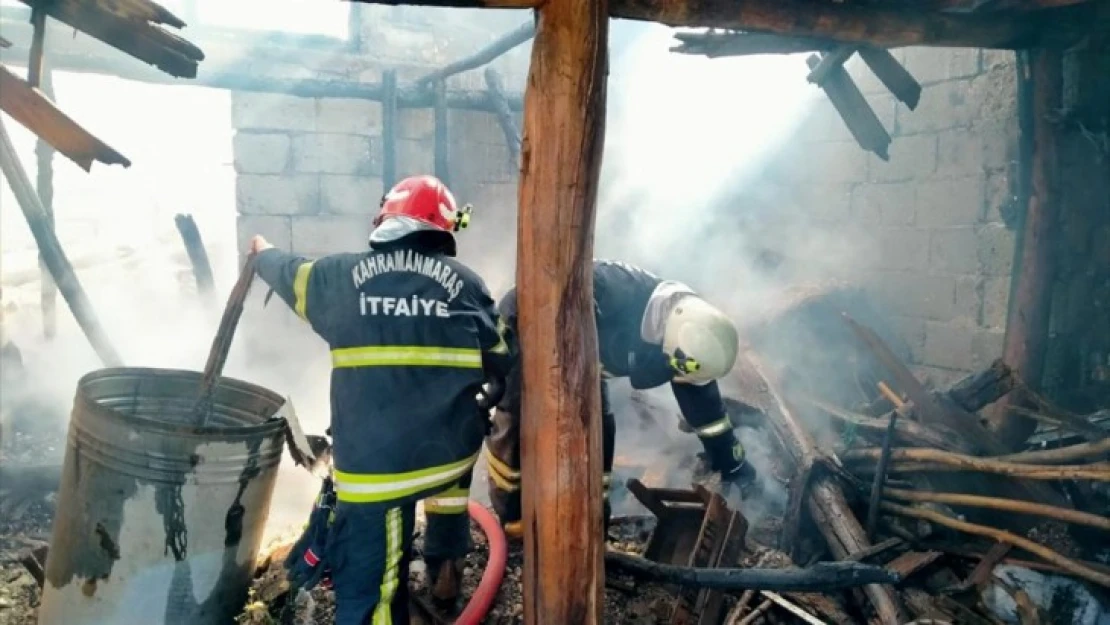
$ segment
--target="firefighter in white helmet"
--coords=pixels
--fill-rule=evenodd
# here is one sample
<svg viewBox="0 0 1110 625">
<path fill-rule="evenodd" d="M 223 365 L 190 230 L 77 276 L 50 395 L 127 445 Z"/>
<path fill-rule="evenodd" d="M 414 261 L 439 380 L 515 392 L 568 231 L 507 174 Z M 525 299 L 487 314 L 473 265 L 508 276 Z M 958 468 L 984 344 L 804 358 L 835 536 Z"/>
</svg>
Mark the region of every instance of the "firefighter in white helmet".
<svg viewBox="0 0 1110 625">
<path fill-rule="evenodd" d="M 739 333 L 729 317 L 681 283 L 662 279 L 642 269 L 618 262 L 598 260 L 594 264 L 594 298 L 602 376 L 601 382 L 605 516 L 607 522 L 610 510 L 607 495 L 614 454 L 615 420 L 608 397 L 606 379 L 628 377 L 634 389 L 649 389 L 669 383 L 685 420 L 701 440 L 710 468 L 748 492 L 756 477 L 735 434 L 716 381 L 731 371 L 739 351 Z M 490 495 L 502 522 L 511 529 L 520 518 L 520 370 L 518 361 L 506 379 L 505 393 L 494 415 L 492 430 L 486 441 Z M 517 322 L 516 293 L 513 288 L 499 302 L 499 314 L 513 336 Z"/>
</svg>

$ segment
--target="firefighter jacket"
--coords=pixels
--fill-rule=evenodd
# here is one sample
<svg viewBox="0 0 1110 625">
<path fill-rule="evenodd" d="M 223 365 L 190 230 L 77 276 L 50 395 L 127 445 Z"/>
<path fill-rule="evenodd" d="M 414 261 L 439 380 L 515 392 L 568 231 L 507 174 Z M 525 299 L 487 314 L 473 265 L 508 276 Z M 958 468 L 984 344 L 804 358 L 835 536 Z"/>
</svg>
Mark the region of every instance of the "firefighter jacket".
<svg viewBox="0 0 1110 625">
<path fill-rule="evenodd" d="M 604 379 L 628 377 L 634 389 L 647 389 L 670 383 L 681 412 L 702 440 L 711 456 L 720 456 L 719 465 L 733 460 L 735 438 L 716 382 L 700 385 L 671 382 L 676 375 L 660 344 L 649 343 L 642 338 L 641 328 L 645 312 L 662 279 L 645 270 L 616 261 L 594 260 L 594 300 L 602 383 L 604 435 L 612 437 L 615 433 Z M 521 374 L 519 366 L 514 366 L 507 379 L 505 394 L 494 415 L 492 430 L 487 440 L 491 500 L 503 523 L 519 519 L 520 445 L 519 434 Z M 517 317 L 516 292 L 514 287 L 498 302 L 499 312 L 510 336 L 516 337 Z M 613 440 L 604 440 L 603 446 L 612 457 Z M 514 337 L 509 342 L 518 347 Z"/>
<path fill-rule="evenodd" d="M 486 378 L 504 376 L 511 358 L 508 344 L 502 339 L 495 305 L 480 277 L 444 252 L 451 251 L 428 233 L 415 233 L 363 253 L 335 254 L 312 260 L 271 249 L 258 254 L 257 273 L 330 347 L 332 359 L 331 402 L 335 488 L 339 501 L 368 503 L 416 501 L 449 487 L 470 471 L 480 449 L 489 414 L 481 415 L 476 396 Z"/>
</svg>

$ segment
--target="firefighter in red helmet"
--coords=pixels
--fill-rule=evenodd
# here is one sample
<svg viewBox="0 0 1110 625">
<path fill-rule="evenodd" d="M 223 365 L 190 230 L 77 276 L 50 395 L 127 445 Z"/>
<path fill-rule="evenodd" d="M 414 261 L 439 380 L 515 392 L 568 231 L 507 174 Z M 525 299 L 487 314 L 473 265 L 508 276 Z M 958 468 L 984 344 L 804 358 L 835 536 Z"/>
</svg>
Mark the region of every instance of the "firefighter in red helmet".
<svg viewBox="0 0 1110 625">
<path fill-rule="evenodd" d="M 503 339 L 496 307 L 482 279 L 457 260 L 454 233 L 468 225 L 470 207 L 460 208 L 445 184 L 430 175 L 403 179 L 384 195 L 366 251 L 333 255 L 311 260 L 277 250 L 257 236 L 250 243 L 259 276 L 330 345 L 333 363 L 331 382 L 333 467 L 304 536 L 287 563 L 294 586 L 311 587 L 328 575 L 336 594 L 337 625 L 408 624 L 407 583 L 416 503 L 423 499 L 428 517 L 425 556 L 430 573 L 453 569 L 469 547 L 469 525 L 466 510 L 471 470 L 480 449 L 488 420 L 479 399 L 483 383 L 504 378 L 510 359 L 510 347 Z"/>
</svg>

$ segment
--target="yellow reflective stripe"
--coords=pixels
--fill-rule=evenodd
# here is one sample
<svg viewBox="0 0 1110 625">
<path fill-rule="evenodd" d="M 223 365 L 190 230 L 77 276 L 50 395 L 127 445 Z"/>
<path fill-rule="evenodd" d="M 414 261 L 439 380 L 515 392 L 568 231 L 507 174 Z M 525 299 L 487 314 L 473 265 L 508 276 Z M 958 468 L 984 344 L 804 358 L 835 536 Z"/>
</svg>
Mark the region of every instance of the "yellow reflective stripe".
<svg viewBox="0 0 1110 625">
<path fill-rule="evenodd" d="M 510 480 L 519 480 L 521 475 L 520 471 L 511 469 L 506 463 L 498 458 L 491 452 L 487 451 L 487 461 L 491 469 L 495 470 L 500 476 Z"/>
<path fill-rule="evenodd" d="M 720 435 L 732 430 L 732 424 L 729 417 L 726 415 L 719 420 L 695 429 L 696 434 L 700 437 L 706 438 Z"/>
<path fill-rule="evenodd" d="M 335 471 L 335 488 L 338 500 L 353 503 L 381 502 L 405 497 L 450 483 L 458 479 L 470 469 L 477 457 L 477 453 L 469 457 L 449 464 L 410 472 L 395 474 L 358 474 Z"/>
<path fill-rule="evenodd" d="M 342 348 L 332 350 L 333 367 L 340 368 L 383 366 L 439 366 L 461 368 L 482 368 L 481 351 L 473 348 L 459 348 L 416 346 L 366 346 Z"/>
<path fill-rule="evenodd" d="M 489 477 L 493 480 L 498 489 L 507 492 L 514 492 L 520 489 L 519 483 L 514 483 L 502 476 L 490 465 L 488 473 Z"/>
<path fill-rule="evenodd" d="M 504 338 L 504 334 L 507 328 L 503 318 L 499 318 L 496 331 L 499 337 L 499 343 L 488 351 L 493 354 L 508 354 L 508 345 Z"/>
<path fill-rule="evenodd" d="M 373 613 L 372 625 L 392 625 L 391 605 L 399 584 L 399 573 L 401 560 L 403 555 L 402 541 L 403 522 L 401 508 L 397 507 L 387 511 L 385 521 L 386 552 L 385 557 L 385 570 L 380 587 L 380 595 L 378 603 Z"/>
<path fill-rule="evenodd" d="M 435 514 L 461 514 L 467 510 L 469 497 L 465 496 L 447 497 L 436 497 L 425 500 L 425 512 Z"/>
<path fill-rule="evenodd" d="M 314 261 L 310 261 L 302 264 L 297 268 L 293 285 L 294 301 L 294 309 L 297 315 L 303 319 L 307 320 L 307 290 L 309 278 Z"/>
</svg>

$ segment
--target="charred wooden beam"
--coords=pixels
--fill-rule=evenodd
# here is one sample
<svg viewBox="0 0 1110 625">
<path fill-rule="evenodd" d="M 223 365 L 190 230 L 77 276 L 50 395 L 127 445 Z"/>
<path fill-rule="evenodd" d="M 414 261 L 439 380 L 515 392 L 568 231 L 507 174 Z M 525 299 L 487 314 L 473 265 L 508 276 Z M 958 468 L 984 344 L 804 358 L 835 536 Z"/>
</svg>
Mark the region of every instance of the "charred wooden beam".
<svg viewBox="0 0 1110 625">
<path fill-rule="evenodd" d="M 821 38 L 793 37 L 756 32 L 718 32 L 692 33 L 678 32 L 673 36 L 681 43 L 669 49 L 673 52 L 694 55 L 703 55 L 710 58 L 767 54 L 791 54 L 803 52 L 829 51 L 838 45 L 836 41 Z"/>
<path fill-rule="evenodd" d="M 822 57 L 813 54 L 805 60 L 812 70 L 811 79 L 823 89 L 858 143 L 863 148 L 874 153 L 885 161 L 889 160 L 888 150 L 891 140 L 890 136 L 856 85 L 843 67 L 843 63 L 854 50 L 841 47 L 838 51 Z M 837 65 L 835 57 L 842 57 Z M 815 74 L 818 78 L 812 79 Z"/>
<path fill-rule="evenodd" d="M 931 449 L 917 448 L 900 448 L 891 450 L 892 472 L 900 473 L 918 471 L 946 471 L 977 472 L 1036 480 L 1089 480 L 1110 482 L 1110 462 L 1074 465 L 1039 465 L 1010 462 Z M 867 465 L 877 460 L 880 453 L 873 449 L 846 450 L 839 456 L 846 462 L 862 462 Z M 865 473 L 874 470 L 873 466 L 860 466 L 859 471 Z"/>
<path fill-rule="evenodd" d="M 866 534 L 869 541 L 874 540 L 879 518 L 879 505 L 884 488 L 891 454 L 891 449 L 895 435 L 895 428 L 899 414 L 896 410 L 891 414 L 888 426 L 884 436 L 881 451 L 873 481 L 866 522 Z M 898 409 L 904 406 L 896 403 Z"/>
<path fill-rule="evenodd" d="M 55 218 L 53 205 L 54 187 L 54 148 L 39 136 L 36 141 L 35 149 L 37 164 L 36 190 L 42 204 L 47 221 L 47 226 L 53 231 L 55 227 Z M 41 252 L 39 257 L 40 273 L 40 307 L 42 315 L 44 339 L 51 340 L 56 334 L 56 297 L 57 289 Z M 40 65 L 40 88 L 44 95 L 51 100 L 56 100 L 53 84 L 53 72 L 49 67 Z"/>
<path fill-rule="evenodd" d="M 415 84 L 419 87 L 443 80 L 451 76 L 480 67 L 487 64 L 533 37 L 535 33 L 535 23 L 530 20 L 496 40 L 484 48 L 467 57 L 461 59 L 417 79 Z"/>
<path fill-rule="evenodd" d="M 888 50 L 871 46 L 861 46 L 857 51 L 861 58 L 873 73 L 895 97 L 913 111 L 919 102 L 922 89 L 920 84 Z"/>
<path fill-rule="evenodd" d="M 1054 519 L 1074 524 L 1084 525 L 1110 531 L 1110 518 L 1081 511 L 1023 501 L 958 493 L 942 493 L 888 488 L 885 492 L 888 497 L 892 499 L 922 503 L 937 503 L 949 505 L 976 507 Z"/>
<path fill-rule="evenodd" d="M 1013 371 L 1006 363 L 999 359 L 993 362 L 987 369 L 971 374 L 955 382 L 946 392 L 949 398 L 966 411 L 973 413 L 994 402 L 1013 390 L 1015 383 Z"/>
<path fill-rule="evenodd" d="M 205 427 L 212 413 L 212 405 L 214 392 L 223 371 L 238 324 L 242 314 L 245 302 L 255 275 L 255 258 L 252 254 L 246 260 L 238 278 L 229 295 L 203 371 L 197 400 L 193 408 L 193 423 L 198 427 Z"/>
<path fill-rule="evenodd" d="M 82 128 L 40 93 L 5 67 L 0 64 L 0 108 L 82 168 L 88 171 L 95 160 L 108 164 L 121 164 L 129 168 L 130 161 Z"/>
<path fill-rule="evenodd" d="M 31 21 L 33 29 L 32 41 L 29 54 L 27 83 L 37 89 L 41 83 L 43 68 L 45 38 L 46 34 L 46 12 L 41 8 L 34 8 L 32 12 Z"/>
<path fill-rule="evenodd" d="M 484 76 L 487 88 L 487 92 L 500 126 L 505 136 L 510 159 L 513 166 L 518 168 L 521 144 L 521 137 L 504 93 L 499 74 L 491 67 L 486 69 Z"/>
<path fill-rule="evenodd" d="M 600 405 L 592 275 L 593 232 L 604 132 L 609 17 L 607 0 L 547 0 L 539 11 L 526 94 L 517 245 L 517 279 L 520 314 L 524 414 L 544 414 L 544 419 L 526 419 L 522 428 L 522 474 L 524 542 L 524 621 L 538 625 L 601 624 L 603 607 L 603 555 Z"/>
<path fill-rule="evenodd" d="M 435 100 L 434 113 L 434 167 L 435 175 L 449 187 L 451 186 L 449 167 L 449 131 L 448 110 L 446 102 L 446 86 L 444 81 L 438 81 L 434 86 L 434 96 Z"/>
<path fill-rule="evenodd" d="M 807 60 L 812 70 L 807 77 L 807 81 L 821 87 L 834 70 L 841 68 L 857 50 L 856 46 L 844 45 L 838 45 L 833 50 L 817 56 L 815 61 L 811 63 Z"/>
<path fill-rule="evenodd" d="M 898 575 L 882 567 L 854 562 L 822 562 L 806 568 L 767 569 L 735 568 L 695 568 L 659 563 L 637 556 L 610 550 L 605 553 L 605 561 L 608 566 L 635 576 L 670 584 L 724 590 L 742 590 L 746 589 L 801 592 L 825 592 L 858 587 L 870 584 L 895 584 L 901 580 Z"/>
<path fill-rule="evenodd" d="M 1058 190 L 1059 181 L 1057 152 L 1058 130 L 1052 119 L 1060 109 L 1063 95 L 1063 54 L 1057 50 L 1040 49 L 1029 53 L 1032 58 L 1030 65 L 1019 60 L 1019 81 L 1028 83 L 1025 91 L 1032 100 L 1028 118 L 1021 132 L 1032 140 L 1031 153 L 1021 155 L 1031 160 L 1023 173 L 1029 176 L 1029 189 L 1012 270 L 1012 295 L 1004 342 L 1003 359 L 1016 370 L 1021 382 L 1035 390 L 1039 387 L 1043 371 L 1056 266 L 1054 253 L 1061 208 Z M 1007 410 L 1010 400 L 1001 403 L 987 417 L 990 427 L 1009 450 L 1014 450 L 1034 432 L 1036 425 L 1034 421 Z"/>
<path fill-rule="evenodd" d="M 397 160 L 398 108 L 396 70 L 388 70 L 383 73 L 382 91 L 383 175 L 383 186 L 387 190 L 397 183 Z"/>
<path fill-rule="evenodd" d="M 103 330 L 90 302 L 48 221 L 40 201 L 14 149 L 4 124 L 0 119 L 0 167 L 23 213 L 38 247 L 55 281 L 72 311 L 77 321 L 105 366 L 112 367 L 122 366 L 122 361 Z M 7 90 L 0 86 L 0 93 Z"/>
<path fill-rule="evenodd" d="M 187 214 L 177 214 L 175 218 L 175 225 L 181 237 L 190 261 L 199 293 L 204 300 L 211 301 L 214 295 L 214 277 L 208 255 L 198 228 L 192 216 Z"/>
</svg>

